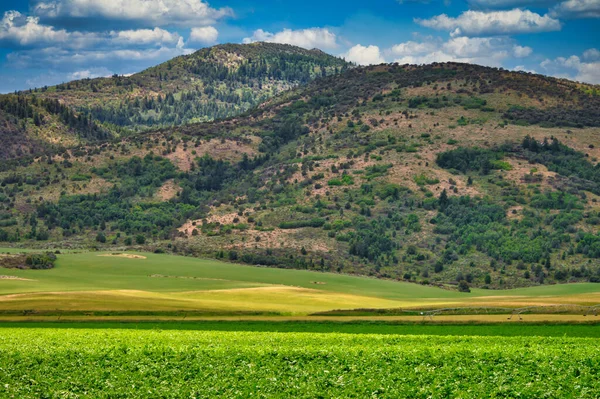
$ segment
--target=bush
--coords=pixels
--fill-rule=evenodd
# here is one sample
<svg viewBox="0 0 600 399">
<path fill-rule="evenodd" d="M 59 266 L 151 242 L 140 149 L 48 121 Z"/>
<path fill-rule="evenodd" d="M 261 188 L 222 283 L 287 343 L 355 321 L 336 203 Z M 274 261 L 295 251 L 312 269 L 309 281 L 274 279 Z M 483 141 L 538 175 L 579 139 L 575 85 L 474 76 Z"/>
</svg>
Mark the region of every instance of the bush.
<svg viewBox="0 0 600 399">
<path fill-rule="evenodd" d="M 48 252 L 44 254 L 32 254 L 27 256 L 25 261 L 26 265 L 33 269 L 42 270 L 46 269 L 50 269 L 54 267 L 54 263 L 57 258 L 55 254 L 51 252 Z"/>
<path fill-rule="evenodd" d="M 461 292 L 471 292 L 468 283 L 464 280 L 460 280 L 458 286 L 458 291 Z"/>
</svg>

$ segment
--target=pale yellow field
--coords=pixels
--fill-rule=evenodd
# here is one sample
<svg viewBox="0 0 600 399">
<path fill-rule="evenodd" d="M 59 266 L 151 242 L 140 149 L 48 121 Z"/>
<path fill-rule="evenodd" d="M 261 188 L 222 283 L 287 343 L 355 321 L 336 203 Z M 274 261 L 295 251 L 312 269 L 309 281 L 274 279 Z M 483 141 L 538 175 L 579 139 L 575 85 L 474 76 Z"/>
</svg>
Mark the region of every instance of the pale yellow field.
<svg viewBox="0 0 600 399">
<path fill-rule="evenodd" d="M 167 312 L 188 311 L 229 314 L 235 312 L 275 313 L 282 315 L 308 315 L 313 313 L 343 309 L 429 309 L 463 307 L 490 307 L 519 308 L 532 306 L 575 305 L 591 305 L 600 303 L 600 293 L 532 297 L 528 296 L 494 296 L 470 297 L 462 299 L 434 298 L 425 299 L 395 300 L 374 297 L 331 292 L 315 289 L 284 286 L 268 286 L 261 287 L 181 292 L 154 292 L 135 290 L 125 290 L 25 293 L 0 296 L 0 311 L 34 311 L 38 312 L 59 311 L 129 311 L 144 311 Z"/>
<path fill-rule="evenodd" d="M 567 314 L 534 314 L 514 315 L 507 314 L 483 315 L 436 315 L 432 317 L 419 315 L 415 316 L 254 316 L 250 315 L 238 316 L 198 316 L 186 314 L 182 315 L 124 315 L 111 316 L 87 314 L 88 315 L 38 315 L 0 316 L 0 322 L 84 322 L 173 322 L 184 321 L 188 322 L 217 321 L 264 322 L 357 322 L 365 321 L 397 323 L 479 323 L 485 324 L 499 323 L 600 323 L 600 316 Z"/>
</svg>

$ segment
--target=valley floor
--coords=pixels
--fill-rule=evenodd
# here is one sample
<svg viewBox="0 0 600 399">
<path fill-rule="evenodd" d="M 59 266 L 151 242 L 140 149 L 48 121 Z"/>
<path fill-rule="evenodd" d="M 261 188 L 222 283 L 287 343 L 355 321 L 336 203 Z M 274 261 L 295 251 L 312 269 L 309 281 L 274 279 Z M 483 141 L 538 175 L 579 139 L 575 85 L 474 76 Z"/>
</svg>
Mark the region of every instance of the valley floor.
<svg viewBox="0 0 600 399">
<path fill-rule="evenodd" d="M 160 318 L 265 317 L 353 318 L 387 317 L 393 320 L 443 319 L 450 317 L 457 321 L 499 321 L 514 313 L 513 321 L 521 319 L 517 312 L 534 321 L 591 321 L 600 309 L 600 285 L 591 283 L 551 285 L 500 291 L 494 290 L 472 289 L 470 293 L 403 282 L 329 273 L 247 266 L 210 260 L 151 253 L 125 253 L 69 252 L 60 254 L 55 268 L 48 270 L 2 269 L 0 283 L 0 316 L 13 318 L 76 317 L 133 317 L 137 319 Z"/>
<path fill-rule="evenodd" d="M 600 396 L 600 384 L 596 377 L 600 361 L 598 311 L 600 288 L 597 284 L 568 284 L 499 291 L 475 289 L 469 293 L 403 282 L 337 274 L 247 266 L 210 260 L 149 253 L 62 252 L 52 270 L 2 269 L 0 283 L 0 397 L 15 398 L 63 397 L 84 398 L 216 398 L 351 397 L 398 398 L 564 397 L 593 398 Z"/>
</svg>

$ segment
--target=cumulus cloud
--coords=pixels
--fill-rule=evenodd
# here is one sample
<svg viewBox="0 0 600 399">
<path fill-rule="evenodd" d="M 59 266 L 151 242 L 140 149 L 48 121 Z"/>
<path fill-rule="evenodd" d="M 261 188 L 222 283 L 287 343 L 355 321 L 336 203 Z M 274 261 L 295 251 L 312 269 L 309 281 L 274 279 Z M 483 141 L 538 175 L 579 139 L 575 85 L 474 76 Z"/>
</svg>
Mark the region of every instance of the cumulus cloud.
<svg viewBox="0 0 600 399">
<path fill-rule="evenodd" d="M 10 43 L 22 46 L 28 46 L 52 42 L 65 42 L 69 37 L 69 33 L 64 30 L 56 30 L 50 26 L 41 25 L 38 18 L 26 16 L 17 11 L 6 11 L 0 23 L 0 42 Z"/>
<path fill-rule="evenodd" d="M 225 17 L 233 15 L 233 11 L 228 7 L 217 9 L 211 8 L 208 4 L 200 0 L 54 0 L 46 1 L 42 0 L 33 5 L 32 10 L 34 15 L 47 19 L 82 19 L 103 18 L 113 21 L 130 21 L 152 26 L 174 25 L 179 26 L 200 26 L 209 25 Z"/>
<path fill-rule="evenodd" d="M 495 38 L 471 38 L 463 36 L 452 38 L 445 42 L 432 41 L 419 43 L 413 42 L 405 42 L 392 47 L 390 53 L 397 56 L 393 61 L 403 64 L 423 64 L 435 62 L 465 62 L 497 67 L 502 65 L 502 62 L 508 59 L 516 53 L 523 54 L 531 51 L 530 47 L 522 47 L 514 44 L 514 40 L 505 37 Z M 404 50 L 399 52 L 398 49 Z"/>
<path fill-rule="evenodd" d="M 98 68 L 91 68 L 83 70 L 79 70 L 74 72 L 69 73 L 67 76 L 67 80 L 77 80 L 90 78 L 91 79 L 101 77 L 108 77 L 114 74 L 110 70 L 104 67 Z"/>
<path fill-rule="evenodd" d="M 347 60 L 356 63 L 360 65 L 368 65 L 385 63 L 385 60 L 382 55 L 379 47 L 374 45 L 364 46 L 357 44 L 348 50 L 343 56 Z"/>
<path fill-rule="evenodd" d="M 484 9 L 501 8 L 526 7 L 539 7 L 550 6 L 556 4 L 561 0 L 467 0 L 469 5 Z"/>
<path fill-rule="evenodd" d="M 327 28 L 310 28 L 298 30 L 285 29 L 279 32 L 275 33 L 268 32 L 261 29 L 254 31 L 252 36 L 243 39 L 243 43 L 262 42 L 267 42 L 289 44 L 294 45 L 308 49 L 316 48 L 325 49 L 334 49 L 338 47 L 337 36 Z"/>
<path fill-rule="evenodd" d="M 529 73 L 537 74 L 537 72 L 533 69 L 526 68 L 524 65 L 518 65 L 513 68 L 514 71 L 528 72 Z"/>
<path fill-rule="evenodd" d="M 557 5 L 550 10 L 550 15 L 554 17 L 569 18 L 600 18 L 600 0 L 568 0 Z"/>
<path fill-rule="evenodd" d="M 189 38 L 190 42 L 206 44 L 211 44 L 216 42 L 218 37 L 218 30 L 210 25 L 206 27 L 192 28 Z"/>
<path fill-rule="evenodd" d="M 456 18 L 450 17 L 445 14 L 439 15 L 429 19 L 415 19 L 415 22 L 423 26 L 438 30 L 445 30 L 450 31 L 452 37 L 461 36 L 498 35 L 532 33 L 552 31 L 556 31 L 561 29 L 561 22 L 546 15 L 542 16 L 528 10 L 514 9 L 506 11 L 498 11 L 486 12 L 469 10 L 464 12 Z"/>
<path fill-rule="evenodd" d="M 408 41 L 403 43 L 397 44 L 392 47 L 389 52 L 395 56 L 409 56 L 415 54 L 421 54 L 435 51 L 437 48 L 437 44 L 432 42 L 422 42 Z"/>
<path fill-rule="evenodd" d="M 168 60 L 177 56 L 191 53 L 193 50 L 184 47 L 183 39 L 181 37 L 174 47 L 145 48 L 139 49 L 126 48 L 120 49 L 86 50 L 74 51 L 58 47 L 50 47 L 18 51 L 6 55 L 6 64 L 12 68 L 36 68 L 41 65 L 56 71 L 73 72 L 101 66 L 112 69 L 111 65 L 118 66 L 116 72 L 123 73 L 135 72 L 148 67 Z"/>
<path fill-rule="evenodd" d="M 154 46 L 175 45 L 180 40 L 180 35 L 160 28 L 103 32 L 86 32 L 57 30 L 53 27 L 41 24 L 38 17 L 25 16 L 16 11 L 7 11 L 0 23 L 0 43 L 22 48 L 48 46 L 59 46 L 64 49 L 88 49 L 92 47 L 96 49 L 117 48 L 132 46 Z"/>
<path fill-rule="evenodd" d="M 514 45 L 513 48 L 513 55 L 518 58 L 523 58 L 529 56 L 532 52 L 533 51 L 531 47 L 526 46 Z"/>
<path fill-rule="evenodd" d="M 125 30 L 123 31 L 112 31 L 108 36 L 113 40 L 115 44 L 128 45 L 169 45 L 176 44 L 179 40 L 181 36 L 177 33 L 172 33 L 166 30 L 159 28 L 152 29 Z"/>
<path fill-rule="evenodd" d="M 541 62 L 540 66 L 549 74 L 557 77 L 566 78 L 583 82 L 596 84 L 600 84 L 600 61 L 583 62 L 579 56 L 573 55 L 569 57 L 558 57 L 553 60 L 547 59 Z"/>
<path fill-rule="evenodd" d="M 595 48 L 592 48 L 585 51 L 584 50 L 583 57 L 584 59 L 590 61 L 600 60 L 600 52 L 599 50 Z"/>
</svg>

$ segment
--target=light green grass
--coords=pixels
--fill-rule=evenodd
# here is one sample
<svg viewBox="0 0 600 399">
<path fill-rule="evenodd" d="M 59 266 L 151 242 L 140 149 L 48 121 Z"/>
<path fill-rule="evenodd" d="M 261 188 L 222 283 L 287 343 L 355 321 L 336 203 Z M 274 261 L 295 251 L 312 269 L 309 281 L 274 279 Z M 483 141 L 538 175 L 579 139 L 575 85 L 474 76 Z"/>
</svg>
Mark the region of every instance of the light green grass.
<svg viewBox="0 0 600 399">
<path fill-rule="evenodd" d="M 29 270 L 1 269 L 0 274 L 19 277 L 25 280 L 0 279 L 0 311 L 34 310 L 39 311 L 83 311 L 90 310 L 113 311 L 176 311 L 180 310 L 230 313 L 241 312 L 272 312 L 280 314 L 304 314 L 337 309 L 419 307 L 481 306 L 522 307 L 532 305 L 546 305 L 558 303 L 589 304 L 600 303 L 600 284 L 568 284 L 499 291 L 475 289 L 470 293 L 466 293 L 402 282 L 328 273 L 238 265 L 219 261 L 161 254 L 139 253 L 140 258 L 117 257 L 95 252 L 60 254 L 54 270 Z"/>
<path fill-rule="evenodd" d="M 0 294 L 39 292 L 115 290 L 140 290 L 158 292 L 175 292 L 243 288 L 274 285 L 282 285 L 395 300 L 419 298 L 423 299 L 438 298 L 461 298 L 470 295 L 447 290 L 407 283 L 329 273 L 247 266 L 210 260 L 160 254 L 139 253 L 147 259 L 134 259 L 115 257 L 105 257 L 95 252 L 59 255 L 55 268 L 50 270 L 11 270 L 3 269 L 2 274 L 11 275 L 34 280 L 34 281 L 0 280 Z M 196 279 L 186 278 L 171 278 L 149 277 L 156 274 L 183 277 L 196 277 Z"/>
</svg>

